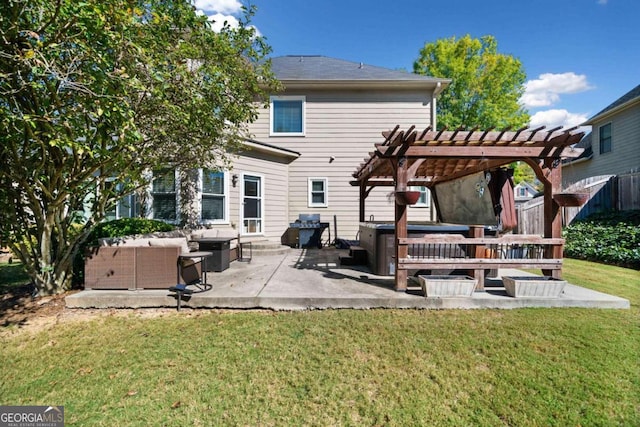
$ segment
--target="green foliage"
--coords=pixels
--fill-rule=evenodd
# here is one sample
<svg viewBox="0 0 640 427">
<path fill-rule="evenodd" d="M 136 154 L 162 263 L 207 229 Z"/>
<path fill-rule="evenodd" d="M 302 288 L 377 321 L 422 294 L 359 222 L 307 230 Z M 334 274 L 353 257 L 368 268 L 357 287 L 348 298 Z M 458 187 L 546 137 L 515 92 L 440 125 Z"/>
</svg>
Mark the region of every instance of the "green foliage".
<svg viewBox="0 0 640 427">
<path fill-rule="evenodd" d="M 610 212 L 594 214 L 584 220 L 575 222 L 564 229 L 564 236 L 566 240 L 564 252 L 567 257 L 594 261 L 633 268 L 640 269 L 640 211 L 625 211 L 619 212 Z"/>
<path fill-rule="evenodd" d="M 175 229 L 175 227 L 164 222 L 156 220 L 139 218 L 124 218 L 102 223 L 96 226 L 91 234 L 89 241 L 93 241 L 102 238 L 108 238 L 130 236 L 132 235 L 171 231 Z"/>
<path fill-rule="evenodd" d="M 497 42 L 494 37 L 488 35 L 476 40 L 467 35 L 461 38 L 440 39 L 435 42 L 426 44 L 420 51 L 420 56 L 414 63 L 414 72 L 435 77 L 452 79 L 451 83 L 438 98 L 437 107 L 437 115 L 439 124 L 448 128 L 469 127 L 478 126 L 482 129 L 496 128 L 501 129 L 508 127 L 517 128 L 525 126 L 529 120 L 529 115 L 518 101 L 524 91 L 526 76 L 520 60 L 510 55 L 497 53 Z"/>
<path fill-rule="evenodd" d="M 537 178 L 533 170 L 527 163 L 520 161 L 514 162 L 511 166 L 514 170 L 513 180 L 516 185 L 522 182 L 525 182 L 533 186 L 539 191 L 543 190 L 542 186 L 540 182 Z"/>
<path fill-rule="evenodd" d="M 264 100 L 277 85 L 265 57 L 270 49 L 248 24 L 254 9 L 247 9 L 238 29 L 225 28 L 219 33 L 213 32 L 206 16 L 198 16 L 190 0 L 10 0 L 0 3 L 0 157 L 4 161 L 0 172 L 0 235 L 22 262 L 41 294 L 61 292 L 70 285 L 72 260 L 94 225 L 102 221 L 105 211 L 123 196 L 145 186 L 146 171 L 168 164 L 179 168 L 224 167 L 247 133 L 247 124 L 257 119 L 257 100 Z"/>
</svg>

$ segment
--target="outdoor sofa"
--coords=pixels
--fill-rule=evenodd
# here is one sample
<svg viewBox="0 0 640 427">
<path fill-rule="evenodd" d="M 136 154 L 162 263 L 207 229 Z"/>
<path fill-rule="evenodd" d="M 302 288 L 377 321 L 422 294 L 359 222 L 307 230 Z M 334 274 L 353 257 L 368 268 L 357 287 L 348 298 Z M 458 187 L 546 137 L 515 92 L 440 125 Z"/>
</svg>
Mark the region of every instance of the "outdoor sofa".
<svg viewBox="0 0 640 427">
<path fill-rule="evenodd" d="M 218 229 L 202 229 L 193 231 L 183 230 L 174 232 L 135 236 L 112 239 L 100 239 L 100 245 L 89 250 L 85 259 L 85 289 L 125 289 L 129 290 L 150 289 L 166 289 L 179 283 L 188 283 L 200 275 L 200 264 L 189 260 L 183 260 L 183 276 L 178 278 L 178 262 L 181 254 L 192 252 L 198 250 L 198 244 L 193 240 L 198 238 L 227 237 L 231 239 L 229 261 L 237 260 L 238 254 L 238 236 L 236 230 Z"/>
</svg>

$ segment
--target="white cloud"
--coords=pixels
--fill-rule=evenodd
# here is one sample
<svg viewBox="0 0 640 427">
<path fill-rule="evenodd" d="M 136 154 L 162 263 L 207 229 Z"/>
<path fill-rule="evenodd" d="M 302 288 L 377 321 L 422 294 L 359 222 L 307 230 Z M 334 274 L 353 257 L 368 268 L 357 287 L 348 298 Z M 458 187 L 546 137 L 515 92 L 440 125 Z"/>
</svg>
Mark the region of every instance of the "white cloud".
<svg viewBox="0 0 640 427">
<path fill-rule="evenodd" d="M 230 27 L 234 29 L 239 27 L 239 23 L 238 19 L 233 16 L 229 15 L 225 15 L 221 13 L 218 13 L 213 15 L 208 16 L 208 20 L 211 21 L 211 25 L 214 32 L 220 32 L 226 22 Z"/>
<path fill-rule="evenodd" d="M 608 0 L 598 0 L 598 2 L 597 3 L 601 5 L 606 5 L 608 2 Z"/>
<path fill-rule="evenodd" d="M 242 9 L 242 4 L 237 0 L 195 0 L 194 3 L 196 9 L 204 10 L 206 12 L 215 12 L 228 15 L 231 15 L 240 13 Z"/>
<path fill-rule="evenodd" d="M 567 72 L 559 74 L 547 73 L 541 74 L 536 80 L 530 80 L 525 83 L 525 92 L 521 98 L 521 102 L 526 108 L 537 107 L 550 106 L 558 102 L 561 94 L 572 94 L 586 91 L 593 88 L 588 82 L 586 75 L 579 75 L 572 72 Z"/>
<path fill-rule="evenodd" d="M 545 126 L 548 128 L 553 128 L 558 126 L 569 127 L 577 126 L 586 121 L 588 118 L 587 114 L 579 113 L 572 113 L 564 109 L 549 109 L 551 110 L 539 111 L 532 115 L 530 119 L 530 128 L 536 128 L 540 126 Z"/>
</svg>

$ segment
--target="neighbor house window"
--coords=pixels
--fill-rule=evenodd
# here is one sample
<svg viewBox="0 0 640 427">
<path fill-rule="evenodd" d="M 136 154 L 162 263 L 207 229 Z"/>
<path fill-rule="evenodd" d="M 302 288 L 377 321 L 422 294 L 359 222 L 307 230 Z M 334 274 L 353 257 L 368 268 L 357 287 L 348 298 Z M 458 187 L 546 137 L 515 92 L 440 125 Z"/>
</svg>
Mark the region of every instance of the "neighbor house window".
<svg viewBox="0 0 640 427">
<path fill-rule="evenodd" d="M 527 194 L 526 188 L 522 187 L 521 187 L 517 190 L 519 191 L 519 195 L 520 197 L 524 197 L 528 195 Z"/>
<path fill-rule="evenodd" d="M 305 131 L 305 96 L 272 96 L 270 106 L 271 135 L 277 136 L 282 135 L 288 136 L 291 135 L 304 135 Z"/>
<path fill-rule="evenodd" d="M 328 207 L 328 183 L 327 178 L 308 178 L 308 207 Z"/>
<path fill-rule="evenodd" d="M 226 206 L 227 202 L 226 191 L 226 182 L 225 173 L 221 172 L 204 169 L 202 170 L 201 203 L 201 219 L 204 221 L 222 221 L 226 220 Z"/>
<path fill-rule="evenodd" d="M 163 169 L 153 171 L 152 190 L 152 213 L 154 219 L 172 221 L 177 220 L 177 184 L 175 169 Z"/>
<path fill-rule="evenodd" d="M 612 151 L 611 125 L 611 123 L 600 127 L 599 130 L 599 136 L 600 154 L 608 153 Z"/>
<path fill-rule="evenodd" d="M 418 207 L 429 207 L 430 203 L 430 192 L 428 188 L 424 186 L 410 186 L 409 189 L 411 191 L 418 191 L 421 193 L 419 198 L 417 202 L 413 205 L 411 206 Z"/>
</svg>

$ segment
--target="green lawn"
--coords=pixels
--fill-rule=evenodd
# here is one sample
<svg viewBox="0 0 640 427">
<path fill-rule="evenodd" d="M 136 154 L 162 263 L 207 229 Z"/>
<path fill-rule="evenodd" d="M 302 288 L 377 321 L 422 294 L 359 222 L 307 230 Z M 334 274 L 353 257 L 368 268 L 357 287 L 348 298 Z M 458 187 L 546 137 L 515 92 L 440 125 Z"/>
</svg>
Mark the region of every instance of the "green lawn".
<svg viewBox="0 0 640 427">
<path fill-rule="evenodd" d="M 561 309 L 475 310 L 337 310 L 294 312 L 211 311 L 171 313 L 163 317 L 142 319 L 136 316 L 102 316 L 92 321 L 63 323 L 52 329 L 36 333 L 14 328 L 0 334 L 0 358 L 3 366 L 0 378 L 0 405 L 64 405 L 67 425 L 158 425 L 183 426 L 246 425 L 372 425 L 636 426 L 640 425 L 640 272 L 581 261 L 566 260 L 565 276 L 570 282 L 630 299 L 631 310 Z"/>
</svg>

